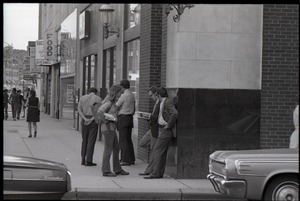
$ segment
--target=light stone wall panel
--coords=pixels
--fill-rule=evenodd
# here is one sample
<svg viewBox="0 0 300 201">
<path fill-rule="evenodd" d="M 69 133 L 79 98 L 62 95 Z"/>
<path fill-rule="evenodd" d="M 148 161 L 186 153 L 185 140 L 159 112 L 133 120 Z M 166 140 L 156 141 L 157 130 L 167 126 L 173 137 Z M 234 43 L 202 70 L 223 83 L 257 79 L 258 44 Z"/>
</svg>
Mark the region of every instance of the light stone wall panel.
<svg viewBox="0 0 300 201">
<path fill-rule="evenodd" d="M 226 61 L 207 61 L 187 60 L 180 60 L 179 65 L 179 85 L 183 88 L 230 88 L 230 62 Z"/>
<path fill-rule="evenodd" d="M 174 10 L 169 14 L 168 21 L 167 76 L 166 87 L 188 88 L 224 88 L 261 89 L 261 83 L 262 35 L 262 5 L 252 5 L 248 4 L 232 5 L 229 4 L 213 5 L 196 4 L 192 9 L 186 9 L 179 22 L 174 22 L 172 18 Z M 186 68 L 191 70 L 184 70 Z"/>
</svg>

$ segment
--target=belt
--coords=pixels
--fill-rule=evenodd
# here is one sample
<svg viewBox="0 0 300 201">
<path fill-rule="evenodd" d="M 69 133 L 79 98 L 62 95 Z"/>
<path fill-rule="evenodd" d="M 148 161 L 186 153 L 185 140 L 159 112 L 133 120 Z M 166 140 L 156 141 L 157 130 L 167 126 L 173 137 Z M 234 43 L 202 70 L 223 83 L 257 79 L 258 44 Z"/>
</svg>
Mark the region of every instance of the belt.
<svg viewBox="0 0 300 201">
<path fill-rule="evenodd" d="M 133 114 L 120 114 L 117 116 L 133 116 Z"/>
<path fill-rule="evenodd" d="M 86 118 L 92 118 L 94 116 L 92 115 L 85 115 Z"/>
</svg>

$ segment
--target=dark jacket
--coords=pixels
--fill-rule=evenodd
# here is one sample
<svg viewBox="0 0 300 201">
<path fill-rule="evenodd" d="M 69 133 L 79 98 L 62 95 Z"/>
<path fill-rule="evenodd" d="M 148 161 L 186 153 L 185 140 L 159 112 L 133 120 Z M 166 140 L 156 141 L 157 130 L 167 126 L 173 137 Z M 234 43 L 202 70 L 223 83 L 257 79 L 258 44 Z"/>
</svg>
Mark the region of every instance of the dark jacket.
<svg viewBox="0 0 300 201">
<path fill-rule="evenodd" d="M 149 126 L 150 124 L 151 133 L 153 138 L 158 138 L 159 127 L 158 120 L 159 113 L 160 107 L 160 102 L 157 102 L 159 103 L 155 105 L 153 109 L 153 113 L 151 114 L 150 119 Z"/>
<path fill-rule="evenodd" d="M 176 137 L 176 121 L 178 117 L 178 113 L 175 107 L 173 99 L 167 98 L 163 106 L 162 113 L 163 111 L 162 115 L 164 119 L 168 124 L 167 123 L 167 128 L 172 130 L 173 137 Z"/>
</svg>

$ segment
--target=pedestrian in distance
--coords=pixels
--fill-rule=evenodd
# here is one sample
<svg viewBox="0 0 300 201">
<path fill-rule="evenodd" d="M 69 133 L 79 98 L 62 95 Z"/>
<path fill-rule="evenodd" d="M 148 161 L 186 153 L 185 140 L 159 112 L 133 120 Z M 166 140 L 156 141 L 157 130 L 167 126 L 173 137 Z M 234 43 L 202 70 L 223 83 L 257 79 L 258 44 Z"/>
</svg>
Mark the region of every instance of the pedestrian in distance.
<svg viewBox="0 0 300 201">
<path fill-rule="evenodd" d="M 40 122 L 40 104 L 39 99 L 40 98 L 36 97 L 36 93 L 34 89 L 30 90 L 30 94 L 25 105 L 28 108 L 26 122 L 28 122 L 29 138 L 33 137 L 32 136 L 32 128 L 33 126 L 34 133 L 34 137 L 37 137 L 37 122 Z"/>
<path fill-rule="evenodd" d="M 174 136 L 175 132 L 174 130 L 175 128 L 176 121 L 178 117 L 178 114 L 174 104 L 174 100 L 169 98 L 168 97 L 167 90 L 163 87 L 159 87 L 157 90 L 158 97 L 160 101 L 160 107 L 158 119 L 159 127 L 159 133 L 158 138 L 153 151 L 153 159 L 154 161 L 153 170 L 148 177 L 147 175 L 143 178 L 148 179 L 155 179 L 162 178 L 164 174 L 166 164 L 167 152 L 169 144 Z"/>
<path fill-rule="evenodd" d="M 151 113 L 149 121 L 149 126 L 150 128 L 148 132 L 144 135 L 139 144 L 139 146 L 143 147 L 143 146 L 149 142 L 146 141 L 150 140 L 150 156 L 149 163 L 145 171 L 141 173 L 138 174 L 142 176 L 145 175 L 150 175 L 150 174 L 153 170 L 154 163 L 153 152 L 155 145 L 157 141 L 159 130 L 158 118 L 160 106 L 160 102 L 158 96 L 156 92 L 157 88 L 155 85 L 148 90 L 148 93 L 149 99 L 155 102 L 152 113 Z"/>
<path fill-rule="evenodd" d="M 3 106 L 4 116 L 3 116 L 6 121 L 8 118 L 8 106 L 9 100 L 8 89 L 4 89 L 3 92 Z"/>
<path fill-rule="evenodd" d="M 29 96 L 30 92 L 30 88 L 26 88 L 26 89 L 23 93 L 23 100 L 24 104 L 22 108 L 23 108 L 23 114 L 22 118 L 25 118 L 26 114 L 26 106 L 25 105 Z"/>
<path fill-rule="evenodd" d="M 12 92 L 9 98 L 9 101 L 11 105 L 12 111 L 12 116 L 14 121 L 16 121 L 17 115 L 18 107 L 20 103 L 19 94 L 17 92 L 16 88 L 14 88 L 13 87 Z"/>
<path fill-rule="evenodd" d="M 294 108 L 293 117 L 293 121 L 295 129 L 290 138 L 290 143 L 289 148 L 299 148 L 299 94 L 297 97 L 297 104 L 295 110 Z"/>
<path fill-rule="evenodd" d="M 81 118 L 82 118 L 81 122 L 82 130 L 82 134 L 81 155 L 81 165 L 90 166 L 96 166 L 97 164 L 93 162 L 94 146 L 95 146 L 98 130 L 98 125 L 95 121 L 91 107 L 94 103 L 99 103 L 100 105 L 102 100 L 97 94 L 96 96 L 97 90 L 97 89 L 93 87 L 92 87 L 88 90 L 88 94 L 85 95 L 80 98 L 78 105 L 78 112 Z"/>
<path fill-rule="evenodd" d="M 17 94 L 19 95 L 19 99 L 17 113 L 17 119 L 20 119 L 20 117 L 23 105 L 24 105 L 24 101 L 23 96 L 21 93 L 21 90 L 17 90 Z"/>
<path fill-rule="evenodd" d="M 129 175 L 129 173 L 123 170 L 120 164 L 119 157 L 119 143 L 116 131 L 117 124 L 116 121 L 110 120 L 105 119 L 104 113 L 112 114 L 110 115 L 116 116 L 116 102 L 121 95 L 122 91 L 120 90 L 122 89 L 120 85 L 113 85 L 109 90 L 109 92 L 105 99 L 102 101 L 102 105 L 99 107 L 98 112 L 101 113 L 101 132 L 104 138 L 104 148 L 102 162 L 102 170 L 103 176 L 112 177 L 119 175 Z M 113 155 L 113 161 L 112 159 L 114 173 L 111 172 L 110 163 L 110 158 L 112 153 Z"/>
<path fill-rule="evenodd" d="M 127 80 L 122 80 L 120 81 L 120 85 L 122 88 L 122 94 L 118 100 L 116 104 L 117 108 L 118 122 L 117 126 L 119 134 L 119 140 L 121 155 L 120 159 L 121 163 L 121 166 L 126 166 L 133 165 L 135 162 L 135 158 L 134 149 L 132 141 L 133 116 L 135 112 L 135 98 L 133 94 L 130 90 L 130 82 Z"/>
</svg>

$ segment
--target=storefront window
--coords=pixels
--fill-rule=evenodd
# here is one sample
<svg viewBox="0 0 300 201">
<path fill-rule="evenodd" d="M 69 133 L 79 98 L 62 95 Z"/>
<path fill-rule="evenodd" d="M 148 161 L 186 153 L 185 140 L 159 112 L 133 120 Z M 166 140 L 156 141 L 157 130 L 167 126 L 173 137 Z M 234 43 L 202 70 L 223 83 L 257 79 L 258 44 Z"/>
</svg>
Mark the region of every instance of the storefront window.
<svg viewBox="0 0 300 201">
<path fill-rule="evenodd" d="M 104 86 L 103 94 L 102 94 L 104 98 L 106 96 L 109 89 L 113 84 L 116 84 L 116 47 L 114 47 L 104 51 L 104 72 L 105 77 L 103 77 L 103 79 L 105 82 L 103 86 Z"/>
<path fill-rule="evenodd" d="M 140 55 L 139 57 L 140 51 L 140 41 L 141 40 L 137 39 L 127 43 L 127 64 L 128 80 L 130 81 L 131 85 L 130 87 L 132 91 L 135 95 L 137 104 L 137 109 L 138 107 L 138 100 L 139 78 L 139 71 Z"/>
<path fill-rule="evenodd" d="M 96 63 L 96 59 L 95 55 L 91 55 L 90 71 L 90 79 L 89 77 L 90 81 L 90 87 L 96 87 L 95 82 L 95 71 Z"/>
<path fill-rule="evenodd" d="M 84 80 L 83 82 L 84 86 L 83 87 L 83 94 L 87 94 L 88 89 L 92 87 L 96 87 L 95 84 L 95 70 L 97 63 L 97 59 L 96 61 L 97 55 L 90 55 L 86 57 L 84 57 L 83 62 L 83 70 L 84 68 L 83 75 Z"/>
<path fill-rule="evenodd" d="M 126 8 L 127 10 L 127 20 L 128 18 L 127 23 L 127 28 L 131 28 L 135 26 L 140 24 L 141 5 L 139 4 L 128 4 Z"/>
<path fill-rule="evenodd" d="M 134 95 L 135 97 L 136 103 L 135 108 L 136 106 L 136 111 L 138 111 L 139 105 L 139 79 L 140 75 L 139 72 L 140 66 L 139 68 L 140 60 L 140 39 L 136 39 L 125 44 L 126 50 L 126 54 L 125 52 L 126 58 L 126 66 L 127 78 L 130 82 L 130 89 Z M 132 131 L 133 135 L 136 136 L 136 140 L 138 139 L 137 134 L 138 136 L 138 123 L 139 125 L 138 119 L 136 113 L 133 118 L 134 122 L 134 126 L 135 125 Z M 138 143 L 137 140 L 136 143 Z"/>
</svg>

